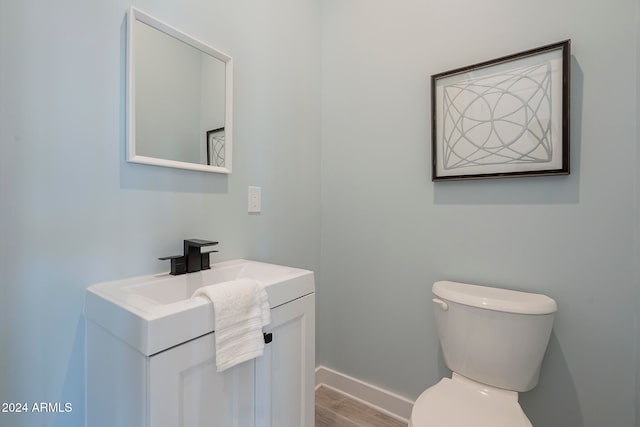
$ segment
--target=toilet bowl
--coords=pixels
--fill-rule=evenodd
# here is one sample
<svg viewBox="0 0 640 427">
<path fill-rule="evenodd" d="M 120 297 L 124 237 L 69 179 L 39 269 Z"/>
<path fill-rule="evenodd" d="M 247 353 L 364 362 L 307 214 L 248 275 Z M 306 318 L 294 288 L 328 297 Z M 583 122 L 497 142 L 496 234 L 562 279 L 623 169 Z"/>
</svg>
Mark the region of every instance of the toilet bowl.
<svg viewBox="0 0 640 427">
<path fill-rule="evenodd" d="M 440 382 L 426 390 L 421 394 L 415 403 L 412 413 L 409 427 L 533 427 L 518 402 L 517 393 L 491 387 L 463 377 L 454 373 L 451 379 L 443 378 Z"/>
<path fill-rule="evenodd" d="M 518 393 L 530 390 L 537 385 L 542 360 L 551 332 L 554 312 L 558 309 L 555 301 L 544 295 L 452 282 L 436 282 L 433 287 L 436 323 L 445 363 L 453 372 L 451 378 L 444 378 L 421 394 L 413 406 L 409 427 L 533 427 L 518 402 Z"/>
</svg>

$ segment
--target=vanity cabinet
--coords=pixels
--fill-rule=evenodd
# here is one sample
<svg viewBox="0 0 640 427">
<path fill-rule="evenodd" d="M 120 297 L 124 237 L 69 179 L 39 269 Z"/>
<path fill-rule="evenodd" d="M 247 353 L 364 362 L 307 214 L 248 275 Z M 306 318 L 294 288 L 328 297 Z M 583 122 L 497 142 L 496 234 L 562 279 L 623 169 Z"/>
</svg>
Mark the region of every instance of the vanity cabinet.
<svg viewBox="0 0 640 427">
<path fill-rule="evenodd" d="M 134 279 L 95 285 L 89 288 L 85 305 L 86 327 L 86 426 L 94 427 L 312 427 L 314 423 L 315 303 L 313 272 L 289 268 L 284 280 L 268 282 L 265 287 L 270 298 L 272 323 L 268 326 L 273 341 L 266 344 L 262 356 L 218 373 L 216 369 L 214 323 L 212 305 L 204 299 L 182 299 L 182 293 L 176 294 L 172 303 L 151 302 L 150 298 L 141 299 L 143 287 Z M 234 267 L 244 274 L 258 263 L 241 260 L 218 264 L 217 273 L 223 281 Z M 157 290 L 168 280 L 171 285 L 182 286 L 177 280 L 184 280 L 187 286 L 200 286 L 204 283 L 189 284 L 196 276 L 184 279 L 162 276 L 148 277 L 141 281 Z M 203 282 L 212 280 L 212 272 L 204 272 Z M 180 334 L 192 335 L 187 339 L 175 340 Z M 258 265 L 261 271 L 271 272 L 263 265 Z M 187 288 L 183 295 L 191 295 L 193 291 Z M 242 262 L 252 265 L 235 265 Z"/>
<path fill-rule="evenodd" d="M 214 332 L 150 356 L 144 357 L 116 339 L 95 323 L 88 322 L 87 351 L 89 368 L 99 368 L 98 372 L 88 370 L 87 427 L 115 426 L 150 427 L 287 427 L 314 426 L 314 408 L 315 294 L 310 294 L 272 309 L 272 342 L 266 344 L 263 356 L 218 373 L 216 369 Z"/>
<path fill-rule="evenodd" d="M 158 427 L 188 426 L 193 427 L 231 427 L 288 427 L 313 426 L 314 336 L 314 293 L 283 305 L 272 310 L 271 330 L 273 339 L 271 343 L 266 344 L 263 356 L 236 366 L 220 373 L 216 372 L 214 334 L 209 334 L 149 358 L 149 426 Z"/>
</svg>

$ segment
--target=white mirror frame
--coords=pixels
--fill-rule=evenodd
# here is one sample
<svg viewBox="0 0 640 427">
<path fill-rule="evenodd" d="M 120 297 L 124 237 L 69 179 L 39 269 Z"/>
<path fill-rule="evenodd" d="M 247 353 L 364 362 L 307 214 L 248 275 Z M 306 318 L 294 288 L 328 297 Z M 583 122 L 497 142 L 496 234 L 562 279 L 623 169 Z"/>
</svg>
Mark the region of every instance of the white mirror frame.
<svg viewBox="0 0 640 427">
<path fill-rule="evenodd" d="M 126 93 L 127 115 L 127 161 L 129 162 L 168 167 L 218 173 L 230 174 L 232 170 L 232 113 L 233 61 L 231 57 L 219 51 L 157 19 L 131 6 L 127 18 L 127 63 L 126 78 L 127 86 Z M 225 66 L 225 163 L 224 167 L 193 163 L 143 156 L 136 154 L 135 130 L 136 125 L 135 112 L 135 64 L 134 57 L 135 21 L 140 21 L 189 45 L 224 62 Z"/>
</svg>

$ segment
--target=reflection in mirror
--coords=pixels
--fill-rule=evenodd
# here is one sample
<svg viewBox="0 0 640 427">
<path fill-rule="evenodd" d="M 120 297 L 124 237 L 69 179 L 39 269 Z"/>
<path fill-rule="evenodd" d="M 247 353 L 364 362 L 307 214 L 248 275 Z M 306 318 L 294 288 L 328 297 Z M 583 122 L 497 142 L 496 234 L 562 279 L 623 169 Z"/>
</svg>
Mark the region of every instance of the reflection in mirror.
<svg viewBox="0 0 640 427">
<path fill-rule="evenodd" d="M 131 7 L 129 14 L 128 53 L 128 105 L 129 109 L 128 150 L 128 161 L 132 162 L 224 173 L 231 173 L 231 95 L 232 63 L 230 57 Z"/>
<path fill-rule="evenodd" d="M 225 162 L 225 128 L 222 127 L 214 130 L 207 131 L 207 164 L 215 166 L 224 166 Z"/>
</svg>

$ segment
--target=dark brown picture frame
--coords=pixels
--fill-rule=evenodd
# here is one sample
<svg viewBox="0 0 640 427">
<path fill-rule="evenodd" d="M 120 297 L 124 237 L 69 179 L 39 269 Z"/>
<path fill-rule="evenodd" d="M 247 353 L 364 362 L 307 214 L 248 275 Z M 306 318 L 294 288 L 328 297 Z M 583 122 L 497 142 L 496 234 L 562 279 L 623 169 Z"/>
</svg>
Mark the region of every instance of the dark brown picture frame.
<svg viewBox="0 0 640 427">
<path fill-rule="evenodd" d="M 431 75 L 432 147 L 432 181 L 557 175 L 568 175 L 570 171 L 570 77 L 571 40 L 560 42 L 441 73 Z"/>
</svg>

